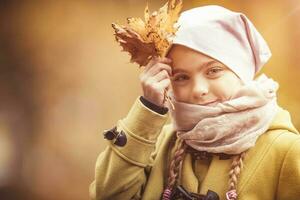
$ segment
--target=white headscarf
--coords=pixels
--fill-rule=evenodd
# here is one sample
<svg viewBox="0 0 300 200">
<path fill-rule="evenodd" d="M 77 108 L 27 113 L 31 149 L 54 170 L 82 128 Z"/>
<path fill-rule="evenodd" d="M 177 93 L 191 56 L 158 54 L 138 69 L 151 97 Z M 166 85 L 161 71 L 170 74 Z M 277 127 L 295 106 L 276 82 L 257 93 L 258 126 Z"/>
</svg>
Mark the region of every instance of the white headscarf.
<svg viewBox="0 0 300 200">
<path fill-rule="evenodd" d="M 237 74 L 242 81 L 247 82 L 253 79 L 255 75 L 269 59 L 271 56 L 270 50 L 267 44 L 261 35 L 256 29 L 249 19 L 243 13 L 234 12 L 220 6 L 212 5 L 190 9 L 182 13 L 178 21 L 179 28 L 173 40 L 173 44 L 179 44 L 188 47 L 211 57 L 219 61 L 224 64 Z"/>
</svg>

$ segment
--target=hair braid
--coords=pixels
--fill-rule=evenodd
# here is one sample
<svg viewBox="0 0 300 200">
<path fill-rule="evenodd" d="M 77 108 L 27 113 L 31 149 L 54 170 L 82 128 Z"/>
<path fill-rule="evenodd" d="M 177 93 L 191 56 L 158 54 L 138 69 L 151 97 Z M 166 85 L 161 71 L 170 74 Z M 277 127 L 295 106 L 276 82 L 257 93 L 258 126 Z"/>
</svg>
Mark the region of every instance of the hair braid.
<svg viewBox="0 0 300 200">
<path fill-rule="evenodd" d="M 163 200 L 169 200 L 170 198 L 173 187 L 174 187 L 180 172 L 183 160 L 185 155 L 186 145 L 184 141 L 180 139 L 178 139 L 178 145 L 171 162 L 169 170 L 169 174 L 168 178 L 167 187 L 164 192 L 163 195 Z"/>
<path fill-rule="evenodd" d="M 243 160 L 244 158 L 246 153 L 244 152 L 243 152 L 237 156 L 234 157 L 231 165 L 231 169 L 229 173 L 229 190 L 226 194 L 227 200 L 236 200 L 237 198 L 237 191 L 236 193 L 238 180 L 240 174 L 243 167 Z"/>
</svg>

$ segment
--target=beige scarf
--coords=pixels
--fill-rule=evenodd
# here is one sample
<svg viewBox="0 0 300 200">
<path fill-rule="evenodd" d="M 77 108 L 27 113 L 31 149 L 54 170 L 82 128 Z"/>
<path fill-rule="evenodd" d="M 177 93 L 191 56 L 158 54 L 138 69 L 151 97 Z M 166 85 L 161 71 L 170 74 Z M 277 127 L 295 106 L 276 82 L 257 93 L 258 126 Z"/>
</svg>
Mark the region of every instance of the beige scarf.
<svg viewBox="0 0 300 200">
<path fill-rule="evenodd" d="M 242 87 L 232 99 L 218 104 L 214 106 L 204 106 L 179 102 L 177 102 L 173 97 L 172 100 L 176 110 L 170 109 L 174 124 L 174 128 L 177 132 L 178 137 L 182 139 L 191 147 L 199 151 L 205 151 L 215 153 L 238 154 L 245 151 L 254 146 L 259 136 L 267 130 L 278 109 L 276 96 L 276 92 L 278 88 L 278 83 L 262 74 L 259 78 L 244 85 Z"/>
</svg>

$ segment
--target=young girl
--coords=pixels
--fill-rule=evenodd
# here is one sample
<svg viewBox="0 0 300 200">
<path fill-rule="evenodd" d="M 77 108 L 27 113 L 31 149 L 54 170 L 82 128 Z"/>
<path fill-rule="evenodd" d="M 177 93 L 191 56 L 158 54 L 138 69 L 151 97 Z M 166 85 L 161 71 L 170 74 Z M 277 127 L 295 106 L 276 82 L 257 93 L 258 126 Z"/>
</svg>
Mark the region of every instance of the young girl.
<svg viewBox="0 0 300 200">
<path fill-rule="evenodd" d="M 272 55 L 265 41 L 245 15 L 217 6 L 203 6 L 183 12 L 179 19 L 180 26 L 166 57 L 152 59 L 140 76 L 143 93 L 136 101 L 127 116 L 118 122 L 115 128 L 104 132 L 104 136 L 108 141 L 108 146 L 97 159 L 95 179 L 90 186 L 90 195 L 92 199 L 126 200 L 133 199 L 153 200 L 166 199 L 253 200 L 300 200 L 300 135 L 292 124 L 289 113 L 277 105 L 276 96 L 278 84 L 264 75 L 254 79 L 255 75 Z M 165 89 L 169 92 L 174 108 L 164 101 Z M 171 125 L 166 123 L 171 115 Z"/>
</svg>

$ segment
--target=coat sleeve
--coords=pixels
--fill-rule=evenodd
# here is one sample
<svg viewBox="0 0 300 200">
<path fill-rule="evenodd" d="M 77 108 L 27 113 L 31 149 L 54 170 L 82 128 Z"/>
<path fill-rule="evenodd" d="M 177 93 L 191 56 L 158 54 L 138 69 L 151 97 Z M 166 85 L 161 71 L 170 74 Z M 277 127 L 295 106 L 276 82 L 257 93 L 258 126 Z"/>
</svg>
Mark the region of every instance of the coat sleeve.
<svg viewBox="0 0 300 200">
<path fill-rule="evenodd" d="M 300 138 L 298 137 L 293 143 L 290 147 L 286 154 L 284 161 L 282 165 L 281 171 L 279 179 L 277 199 L 280 200 L 295 200 L 300 199 Z"/>
<path fill-rule="evenodd" d="M 135 199 L 140 199 L 145 185 L 147 181 L 147 174 L 150 170 L 154 160 L 154 156 L 157 145 L 156 141 L 161 141 L 161 138 L 157 139 L 157 137 L 162 137 L 161 130 L 168 119 L 168 115 L 161 115 L 151 110 L 142 104 L 139 99 L 137 99 L 128 114 L 124 119 L 118 121 L 116 130 L 125 132 L 127 138 L 127 142 L 125 146 L 121 147 L 114 145 L 112 141 L 108 141 L 108 146 L 98 157 L 96 163 L 94 181 L 90 184 L 89 191 L 90 198 L 93 200 L 99 200 L 112 199 L 116 200 L 120 199 L 124 200 Z"/>
</svg>

